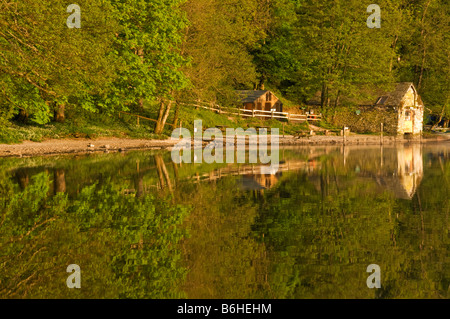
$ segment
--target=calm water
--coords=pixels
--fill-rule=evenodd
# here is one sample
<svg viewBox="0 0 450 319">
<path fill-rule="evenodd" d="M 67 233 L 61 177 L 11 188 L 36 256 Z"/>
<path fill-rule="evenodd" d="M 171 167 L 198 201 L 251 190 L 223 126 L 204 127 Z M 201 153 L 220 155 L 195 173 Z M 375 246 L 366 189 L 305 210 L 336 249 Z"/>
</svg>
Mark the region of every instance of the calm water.
<svg viewBox="0 0 450 319">
<path fill-rule="evenodd" d="M 281 169 L 274 175 L 258 165 L 196 164 L 173 164 L 169 153 L 133 152 L 122 154 L 95 154 L 72 157 L 13 158 L 0 160 L 0 298 L 448 298 L 450 282 L 449 234 L 450 186 L 450 144 L 436 146 L 366 147 L 320 147 L 280 149 Z M 75 263 L 81 267 L 81 289 L 68 289 L 66 267 Z M 369 289 L 366 284 L 369 264 L 378 264 L 381 269 L 381 289 Z"/>
</svg>

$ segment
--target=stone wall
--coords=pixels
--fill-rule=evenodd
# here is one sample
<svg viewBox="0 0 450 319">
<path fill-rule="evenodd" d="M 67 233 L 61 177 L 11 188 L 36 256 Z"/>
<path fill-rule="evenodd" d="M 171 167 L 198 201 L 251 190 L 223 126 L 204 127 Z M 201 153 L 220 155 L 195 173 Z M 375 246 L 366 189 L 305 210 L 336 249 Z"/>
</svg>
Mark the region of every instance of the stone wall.
<svg viewBox="0 0 450 319">
<path fill-rule="evenodd" d="M 384 132 L 387 134 L 397 135 L 398 116 L 398 112 L 390 108 L 366 107 L 361 107 L 356 109 L 348 109 L 342 110 L 335 116 L 334 123 L 336 126 L 341 127 L 345 126 L 349 127 L 352 132 L 361 133 L 380 133 L 380 124 L 384 123 Z M 357 109 L 361 112 L 358 116 L 356 112 Z"/>
<path fill-rule="evenodd" d="M 416 109 L 415 114 L 414 127 L 413 125 L 414 134 L 421 134 L 423 131 L 423 123 L 424 111 L 424 107 L 420 107 Z"/>
<path fill-rule="evenodd" d="M 420 134 L 423 130 L 423 118 L 424 106 L 422 101 L 420 97 L 415 94 L 414 89 L 410 88 L 405 95 L 402 100 L 402 107 L 398 111 L 399 120 L 398 125 L 398 135 L 404 134 L 405 112 L 408 111 L 414 111 L 413 125 L 412 130 L 413 130 L 412 134 L 415 135 Z"/>
</svg>

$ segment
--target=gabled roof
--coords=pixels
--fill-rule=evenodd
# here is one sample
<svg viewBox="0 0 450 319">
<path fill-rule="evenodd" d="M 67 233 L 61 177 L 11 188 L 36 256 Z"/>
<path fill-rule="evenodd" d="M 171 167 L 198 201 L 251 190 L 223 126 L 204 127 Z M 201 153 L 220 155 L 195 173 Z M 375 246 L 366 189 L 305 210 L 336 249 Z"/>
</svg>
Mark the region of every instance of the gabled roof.
<svg viewBox="0 0 450 319">
<path fill-rule="evenodd" d="M 375 104 L 378 105 L 393 106 L 397 106 L 401 105 L 401 102 L 403 98 L 409 89 L 412 87 L 415 92 L 416 92 L 416 90 L 412 82 L 399 82 L 401 83 L 397 83 L 395 89 L 378 98 Z"/>
<path fill-rule="evenodd" d="M 267 90 L 238 90 L 236 91 L 240 98 L 242 103 L 249 103 L 253 102 L 269 91 Z"/>
</svg>

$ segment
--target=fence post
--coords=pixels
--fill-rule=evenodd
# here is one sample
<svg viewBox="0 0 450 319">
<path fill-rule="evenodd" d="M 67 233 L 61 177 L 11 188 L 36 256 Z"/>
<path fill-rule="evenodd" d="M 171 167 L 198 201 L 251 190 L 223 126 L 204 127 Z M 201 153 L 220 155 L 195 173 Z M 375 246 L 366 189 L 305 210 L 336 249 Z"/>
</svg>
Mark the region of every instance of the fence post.
<svg viewBox="0 0 450 319">
<path fill-rule="evenodd" d="M 381 123 L 380 128 L 380 144 L 383 144 L 383 137 L 384 125 L 385 124 Z"/>
<path fill-rule="evenodd" d="M 139 128 L 139 116 L 137 116 L 137 125 Z"/>
<path fill-rule="evenodd" d="M 252 109 L 252 117 L 254 118 L 255 117 L 254 112 L 256 110 Z"/>
<path fill-rule="evenodd" d="M 343 137 L 343 145 L 345 145 L 346 139 L 346 132 L 345 131 L 346 127 L 344 124 L 342 132 L 343 134 L 342 133 Z"/>
<path fill-rule="evenodd" d="M 274 115 L 274 111 L 272 109 L 271 114 L 271 119 L 273 119 Z"/>
</svg>

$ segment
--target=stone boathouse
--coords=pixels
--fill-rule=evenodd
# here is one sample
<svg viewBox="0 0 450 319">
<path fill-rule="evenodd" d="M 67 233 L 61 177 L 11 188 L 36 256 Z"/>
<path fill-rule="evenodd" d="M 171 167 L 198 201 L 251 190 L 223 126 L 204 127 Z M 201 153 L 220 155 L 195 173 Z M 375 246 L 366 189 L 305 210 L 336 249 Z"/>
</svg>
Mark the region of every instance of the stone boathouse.
<svg viewBox="0 0 450 319">
<path fill-rule="evenodd" d="M 417 136 L 421 134 L 423 130 L 424 105 L 413 83 L 411 82 L 402 82 L 396 84 L 394 90 L 377 94 L 378 98 L 373 102 L 362 103 L 348 112 L 337 117 L 335 121 L 337 125 L 343 125 L 349 127 L 351 131 L 361 133 L 380 132 L 382 122 L 384 132 L 394 135 L 410 135 Z"/>
</svg>

